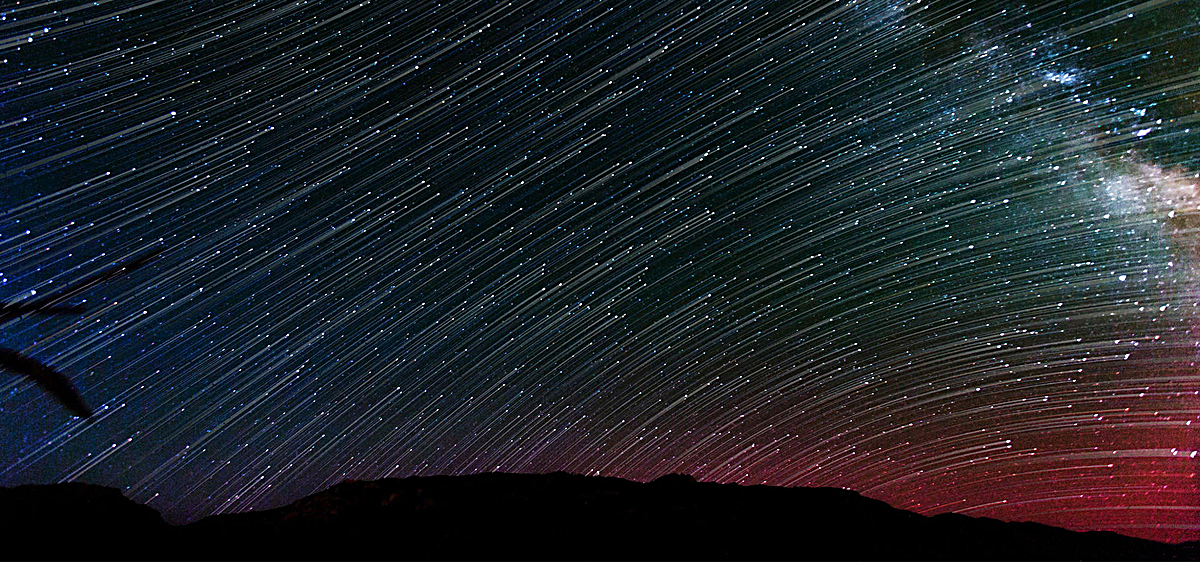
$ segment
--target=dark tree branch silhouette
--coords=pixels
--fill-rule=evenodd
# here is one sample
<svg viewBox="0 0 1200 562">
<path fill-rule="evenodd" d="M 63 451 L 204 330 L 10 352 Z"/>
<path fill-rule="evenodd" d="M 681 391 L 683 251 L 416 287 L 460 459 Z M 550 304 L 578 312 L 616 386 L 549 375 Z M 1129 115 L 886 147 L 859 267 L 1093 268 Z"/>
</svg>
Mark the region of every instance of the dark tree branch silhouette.
<svg viewBox="0 0 1200 562">
<path fill-rule="evenodd" d="M 84 306 L 60 304 L 83 293 L 92 287 L 138 268 L 162 254 L 165 248 L 156 248 L 128 262 L 114 266 L 90 276 L 56 293 L 32 300 L 0 304 L 0 325 L 31 315 L 61 315 L 82 314 L 87 310 Z M 91 417 L 93 413 L 66 375 L 39 361 L 12 349 L 0 348 L 0 368 L 26 377 L 44 389 L 74 415 L 85 418 Z"/>
<path fill-rule="evenodd" d="M 22 375 L 36 383 L 56 399 L 74 415 L 85 418 L 91 417 L 93 413 L 84 401 L 67 376 L 42 363 L 37 360 L 10 349 L 0 348 L 0 367 L 18 374 Z"/>
</svg>

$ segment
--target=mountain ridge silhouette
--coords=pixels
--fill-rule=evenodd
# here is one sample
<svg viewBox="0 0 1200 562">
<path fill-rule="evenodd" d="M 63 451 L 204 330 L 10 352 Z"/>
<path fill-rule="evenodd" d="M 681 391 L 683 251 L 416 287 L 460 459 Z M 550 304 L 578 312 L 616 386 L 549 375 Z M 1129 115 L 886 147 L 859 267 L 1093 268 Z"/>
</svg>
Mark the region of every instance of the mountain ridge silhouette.
<svg viewBox="0 0 1200 562">
<path fill-rule="evenodd" d="M 1197 560 L 1200 543 L 1165 544 L 1106 531 L 1076 532 L 1036 523 L 1002 521 L 956 514 L 919 515 L 841 488 L 791 488 L 698 482 L 688 475 L 668 475 L 648 483 L 558 472 L 546 474 L 486 473 L 456 476 L 428 476 L 343 482 L 289 504 L 267 510 L 209 516 L 186 525 L 169 526 L 156 511 L 124 497 L 117 489 L 78 483 L 22 486 L 0 489 L 0 525 L 23 541 L 9 541 L 8 558 L 51 559 L 622 559 L 1103 560 Z"/>
</svg>

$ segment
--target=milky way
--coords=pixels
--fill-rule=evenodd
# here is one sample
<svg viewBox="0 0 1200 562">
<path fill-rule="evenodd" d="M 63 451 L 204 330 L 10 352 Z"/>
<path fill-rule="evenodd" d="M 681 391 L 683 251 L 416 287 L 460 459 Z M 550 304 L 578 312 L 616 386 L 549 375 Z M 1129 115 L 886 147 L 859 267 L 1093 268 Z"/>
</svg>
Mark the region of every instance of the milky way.
<svg viewBox="0 0 1200 562">
<path fill-rule="evenodd" d="M 63 0 L 8 4 L 0 15 L 0 299 L 28 300 L 159 246 L 162 258 L 84 294 L 85 316 L 9 322 L 0 342 L 68 373 L 98 416 L 85 423 L 15 376 L 0 386 L 0 484 L 77 480 L 116 486 L 175 521 L 279 505 L 343 480 L 491 471 L 577 473 L 647 479 L 678 471 L 725 483 L 846 487 L 923 514 L 947 511 L 1176 540 L 1200 538 L 1200 375 L 1200 117 L 1200 1 L 996 2 L 966 0 L 821 2 L 726 1 L 400 2 Z"/>
</svg>

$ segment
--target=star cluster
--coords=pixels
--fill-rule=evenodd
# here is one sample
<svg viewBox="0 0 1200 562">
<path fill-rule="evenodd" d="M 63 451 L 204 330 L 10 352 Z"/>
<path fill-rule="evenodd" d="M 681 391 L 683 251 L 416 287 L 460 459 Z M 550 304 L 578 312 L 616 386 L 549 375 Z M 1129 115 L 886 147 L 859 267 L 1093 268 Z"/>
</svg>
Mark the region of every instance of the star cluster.
<svg viewBox="0 0 1200 562">
<path fill-rule="evenodd" d="M 23 2 L 0 9 L 0 297 L 21 301 L 149 250 L 167 248 L 154 263 L 88 292 L 85 316 L 6 324 L 0 342 L 68 372 L 98 415 L 92 423 L 72 418 L 32 386 L 14 378 L 0 386 L 0 484 L 78 480 L 117 486 L 176 521 L 279 505 L 348 478 L 552 470 L 647 479 L 676 471 L 726 483 L 846 487 L 923 514 L 948 511 L 1172 540 L 1200 539 L 1200 375 L 1200 161 L 1200 1 L 1063 0 L 1027 3 L 967 0 L 382 2 L 109 0 Z"/>
</svg>

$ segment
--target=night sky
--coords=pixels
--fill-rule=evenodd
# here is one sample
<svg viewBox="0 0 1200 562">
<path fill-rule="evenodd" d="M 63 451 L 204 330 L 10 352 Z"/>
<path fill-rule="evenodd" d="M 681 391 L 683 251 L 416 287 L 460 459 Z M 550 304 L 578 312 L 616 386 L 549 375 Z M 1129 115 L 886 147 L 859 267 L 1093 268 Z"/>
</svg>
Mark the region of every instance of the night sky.
<svg viewBox="0 0 1200 562">
<path fill-rule="evenodd" d="M 21 319 L 3 326 L 0 342 L 68 373 L 98 415 L 85 423 L 19 376 L 0 378 L 0 485 L 76 480 L 114 486 L 175 522 L 283 504 L 341 481 L 415 475 L 562 471 L 645 480 L 676 471 L 722 483 L 845 487 L 922 514 L 948 511 L 1172 540 L 1200 539 L 1200 33 L 1200 0 L 994 1 L 472 1 L 6 0 L 0 7 L 0 298 L 14 301 L 44 294 L 160 246 L 163 256 L 72 301 L 89 306 L 84 316 Z"/>
</svg>

